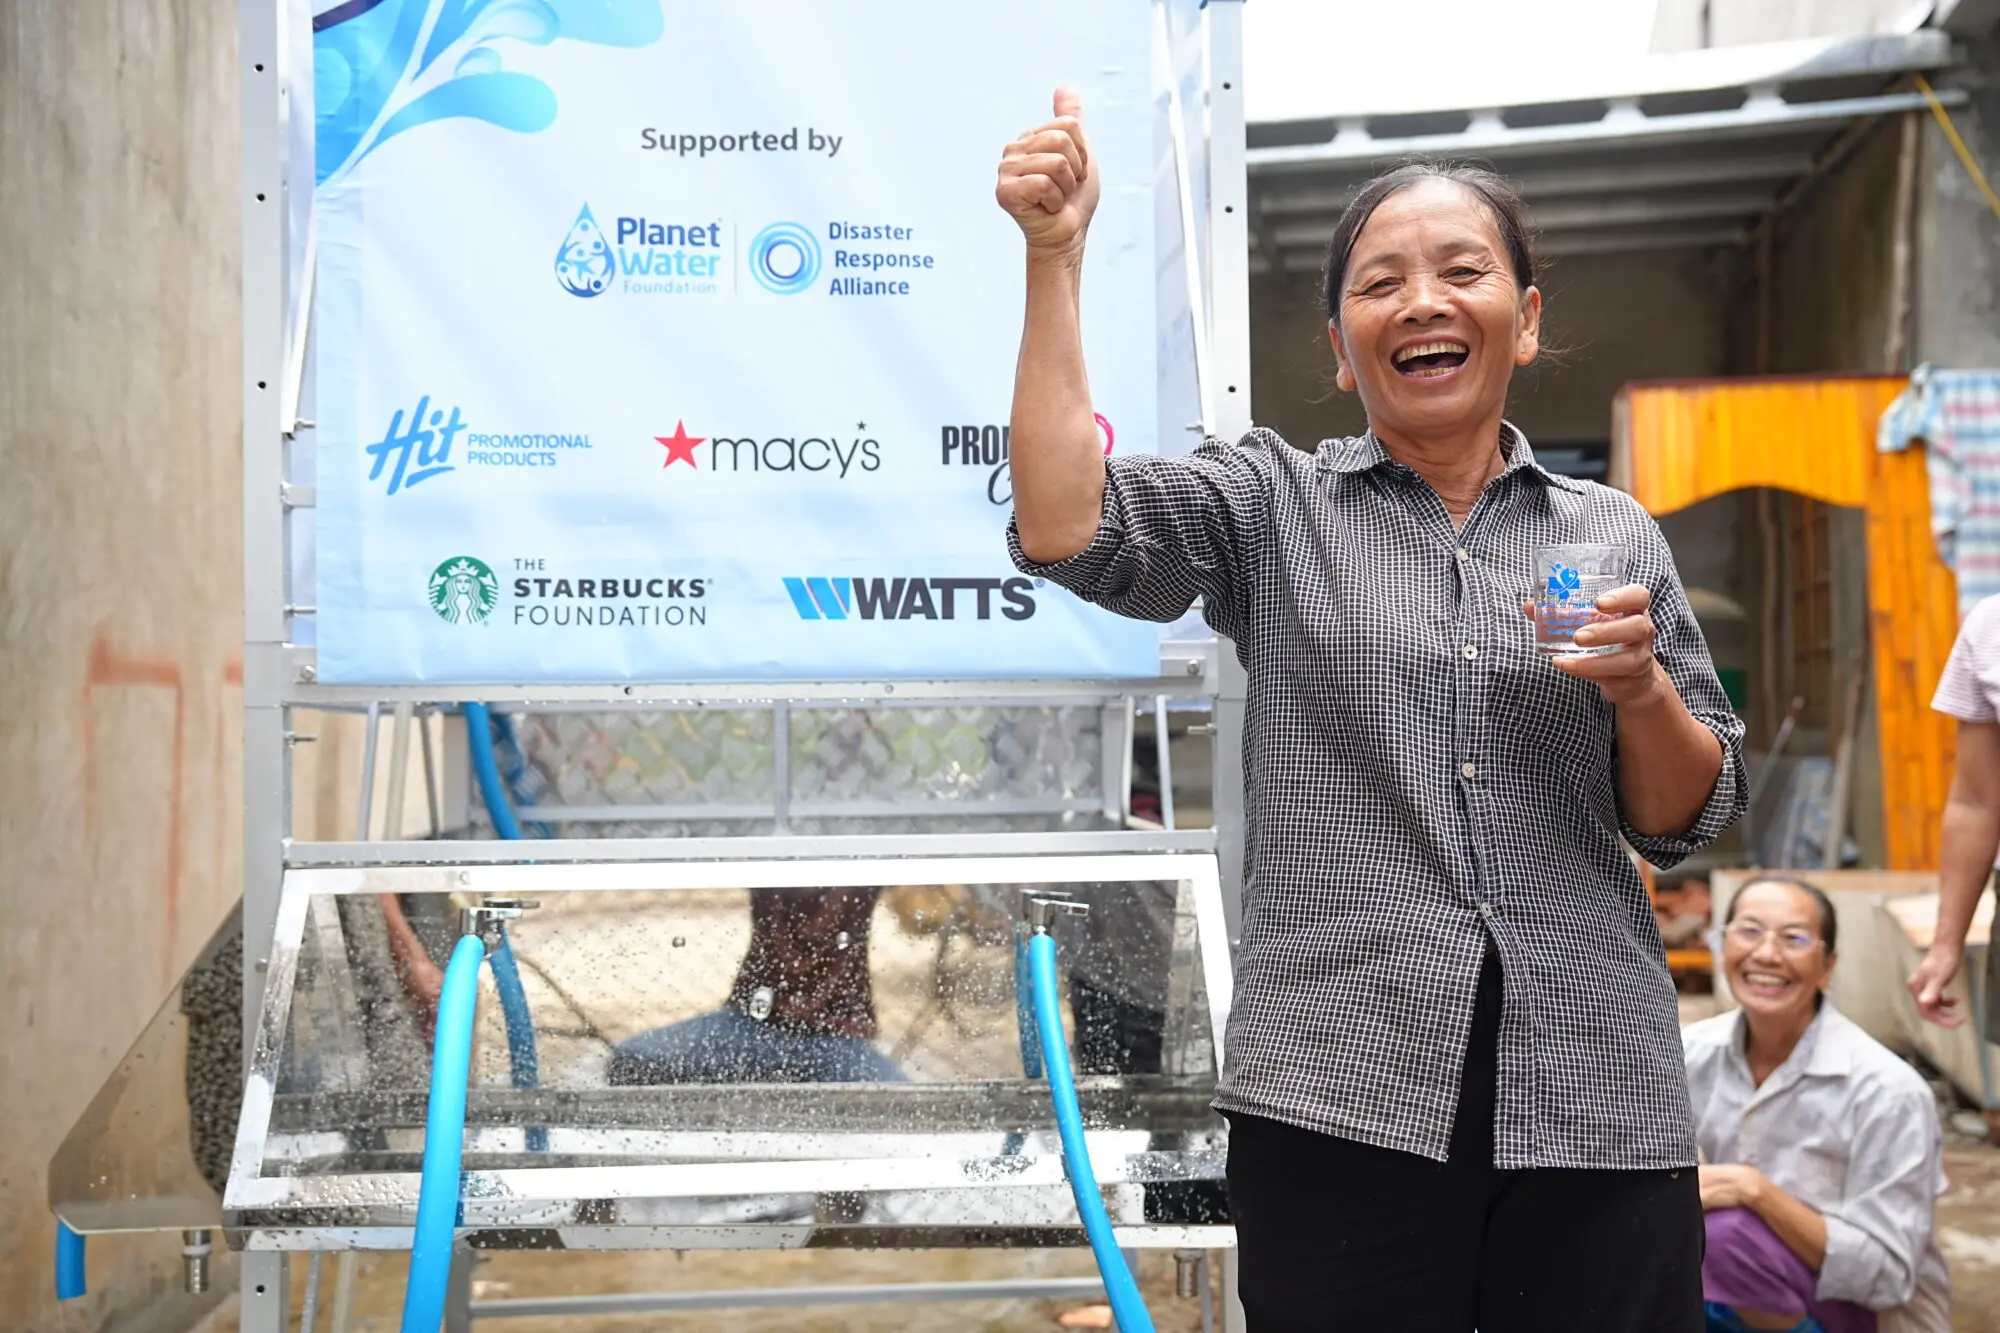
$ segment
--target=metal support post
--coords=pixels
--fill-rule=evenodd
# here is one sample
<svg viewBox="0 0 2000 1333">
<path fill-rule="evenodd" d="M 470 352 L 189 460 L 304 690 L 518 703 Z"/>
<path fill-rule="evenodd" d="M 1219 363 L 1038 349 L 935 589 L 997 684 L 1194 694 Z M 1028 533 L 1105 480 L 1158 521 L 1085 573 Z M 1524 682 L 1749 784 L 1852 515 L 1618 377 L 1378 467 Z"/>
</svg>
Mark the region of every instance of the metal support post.
<svg viewBox="0 0 2000 1333">
<path fill-rule="evenodd" d="M 1209 148 L 1210 154 L 1209 245 L 1211 366 L 1216 377 L 1216 432 L 1226 439 L 1238 439 L 1252 427 L 1250 369 L 1249 250 L 1242 0 L 1212 0 L 1205 7 L 1209 52 Z M 1245 845 L 1243 746 L 1248 681 L 1231 642 L 1221 641 L 1214 743 L 1214 825 L 1218 836 L 1223 905 L 1232 949 L 1240 937 Z M 1232 1248 L 1222 1254 L 1223 1324 L 1228 1333 L 1241 1333 L 1247 1323 L 1237 1293 L 1238 1253 Z"/>
<path fill-rule="evenodd" d="M 1171 830 L 1176 828 L 1168 713 L 1166 695 L 1157 695 L 1154 706 L 1156 765 L 1160 790 L 1161 822 L 1164 829 Z"/>
<path fill-rule="evenodd" d="M 281 495 L 284 478 L 284 441 L 286 192 L 285 131 L 289 116 L 283 20 L 287 7 L 276 0 L 239 0 L 238 62 L 241 93 L 241 156 L 243 366 L 241 371 L 244 528 L 243 921 L 243 1009 L 246 1061 L 253 1048 L 268 948 L 274 929 L 290 815 L 287 721 L 282 704 L 285 626 L 286 523 Z M 283 1253 L 246 1252 L 241 1267 L 240 1326 L 244 1333 L 284 1333 L 287 1309 L 287 1262 Z"/>
<path fill-rule="evenodd" d="M 463 1243 L 454 1246 L 448 1272 L 442 1333 L 471 1333 L 474 1317 L 472 1298 L 473 1274 L 480 1257 Z"/>
</svg>

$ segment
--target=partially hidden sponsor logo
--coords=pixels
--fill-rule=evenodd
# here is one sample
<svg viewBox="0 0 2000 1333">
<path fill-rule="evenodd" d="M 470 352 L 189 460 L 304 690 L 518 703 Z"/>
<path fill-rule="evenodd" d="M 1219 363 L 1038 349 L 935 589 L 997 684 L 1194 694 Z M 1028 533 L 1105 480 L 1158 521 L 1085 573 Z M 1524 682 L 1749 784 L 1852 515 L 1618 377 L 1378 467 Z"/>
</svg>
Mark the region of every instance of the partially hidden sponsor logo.
<svg viewBox="0 0 2000 1333">
<path fill-rule="evenodd" d="M 411 411 L 396 410 L 381 438 L 363 448 L 370 461 L 367 481 L 384 485 L 385 496 L 393 496 L 432 478 L 456 471 L 460 460 L 472 467 L 499 468 L 554 468 L 566 454 L 593 448 L 588 433 L 569 431 L 491 431 L 474 429 L 457 404 L 447 411 L 424 394 Z"/>
<path fill-rule="evenodd" d="M 1007 424 L 948 424 L 940 427 L 940 466 L 984 470 L 986 497 L 995 505 L 1010 505 L 1013 497 L 1011 481 L 1011 429 Z M 1101 413 L 1093 413 L 1104 456 L 1111 457 L 1115 444 L 1115 430 L 1110 420 Z"/>
<path fill-rule="evenodd" d="M 802 474 L 826 476 L 838 480 L 880 471 L 882 464 L 882 445 L 868 433 L 866 422 L 857 422 L 853 433 L 733 433 L 704 436 L 690 433 L 684 420 L 677 420 L 673 434 L 653 437 L 665 451 L 661 464 L 662 470 L 675 470 L 678 463 L 693 471 L 730 474 Z"/>
<path fill-rule="evenodd" d="M 800 619 L 811 621 L 991 620 L 997 615 L 1012 622 L 1033 618 L 1037 608 L 1034 591 L 1043 581 L 1024 577 L 807 577 L 784 577 L 783 585 Z"/>
</svg>

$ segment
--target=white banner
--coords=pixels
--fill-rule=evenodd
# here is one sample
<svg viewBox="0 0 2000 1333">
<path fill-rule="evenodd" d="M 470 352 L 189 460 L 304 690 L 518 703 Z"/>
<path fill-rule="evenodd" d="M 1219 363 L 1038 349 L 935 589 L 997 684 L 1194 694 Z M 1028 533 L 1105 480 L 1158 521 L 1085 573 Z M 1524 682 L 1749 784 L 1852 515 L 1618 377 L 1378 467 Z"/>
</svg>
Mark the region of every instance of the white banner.
<svg viewBox="0 0 2000 1333">
<path fill-rule="evenodd" d="M 1054 86 L 1077 83 L 1104 187 L 1085 279 L 1085 340 L 1103 444 L 1116 454 L 1157 448 L 1153 12 L 1143 0 L 962 6 L 906 1 L 743 0 L 727 5 L 631 0 L 356 0 L 322 7 L 315 20 L 319 679 L 335 683 L 1152 676 L 1157 631 L 1111 617 L 1011 568 L 1002 541 L 1011 501 L 1006 428 L 1022 301 L 1022 240 L 992 199 L 995 164 L 1005 141 L 1048 116 Z"/>
</svg>

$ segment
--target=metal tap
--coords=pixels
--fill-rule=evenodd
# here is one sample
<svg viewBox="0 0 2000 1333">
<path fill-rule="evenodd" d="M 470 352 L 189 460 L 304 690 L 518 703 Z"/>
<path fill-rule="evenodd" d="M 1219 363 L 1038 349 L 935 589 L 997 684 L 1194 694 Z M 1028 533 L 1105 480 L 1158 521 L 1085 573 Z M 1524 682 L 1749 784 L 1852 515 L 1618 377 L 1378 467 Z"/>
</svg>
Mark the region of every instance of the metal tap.
<svg viewBox="0 0 2000 1333">
<path fill-rule="evenodd" d="M 183 1231 L 184 1289 L 189 1294 L 202 1294 L 209 1290 L 209 1258 L 212 1252 L 211 1234 L 208 1229 L 188 1229 Z"/>
<path fill-rule="evenodd" d="M 476 906 L 467 907 L 461 910 L 460 923 L 460 935 L 476 935 L 482 940 L 489 955 L 497 948 L 504 938 L 504 921 L 521 917 L 524 912 L 537 908 L 540 904 L 534 900 L 510 898 L 488 897 Z"/>
<path fill-rule="evenodd" d="M 1200 1249 L 1183 1248 L 1175 1250 L 1176 1274 L 1176 1296 L 1181 1299 L 1196 1299 L 1200 1293 L 1200 1280 L 1206 1261 L 1206 1253 Z"/>
<path fill-rule="evenodd" d="M 1024 895 L 1023 916 L 1032 933 L 1043 934 L 1051 930 L 1057 918 L 1062 915 L 1087 916 L 1090 910 L 1089 905 L 1063 894 L 1040 891 L 1029 891 Z"/>
</svg>

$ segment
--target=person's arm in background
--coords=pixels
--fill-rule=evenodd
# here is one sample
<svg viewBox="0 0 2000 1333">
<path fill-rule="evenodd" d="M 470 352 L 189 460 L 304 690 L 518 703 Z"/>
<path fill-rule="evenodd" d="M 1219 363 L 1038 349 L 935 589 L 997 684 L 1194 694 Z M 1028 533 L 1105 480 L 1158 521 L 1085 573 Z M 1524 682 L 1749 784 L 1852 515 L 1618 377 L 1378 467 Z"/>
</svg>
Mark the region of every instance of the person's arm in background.
<svg viewBox="0 0 2000 1333">
<path fill-rule="evenodd" d="M 1932 945 L 1907 983 L 1925 1019 L 1945 1027 L 1961 1026 L 1967 1018 L 1944 992 L 1960 968 L 1968 928 L 2000 847 L 2000 721 L 1988 679 L 1993 669 L 1993 640 L 2000 635 L 2000 598 L 1981 601 L 1966 618 L 1941 677 L 1932 704 L 1933 709 L 1958 719 L 1957 754 L 1952 782 L 1940 829 L 1940 903 Z"/>
<path fill-rule="evenodd" d="M 1023 554 L 1037 563 L 1053 563 L 1082 553 L 1096 536 L 1103 507 L 1105 466 L 1094 419 L 1082 344 L 1080 290 L 1086 232 L 1100 196 L 1100 174 L 1091 166 L 1076 90 L 1066 87 L 1054 95 L 1055 119 L 1006 145 L 995 197 L 1021 228 L 1027 241 L 1026 310 L 1014 390 L 1009 447 L 1016 522 Z"/>
<path fill-rule="evenodd" d="M 1924 1018 L 1945 1027 L 1961 1026 L 1966 1020 L 1955 999 L 1943 993 L 1960 968 L 1969 926 L 2000 849 L 2000 722 L 1959 721 L 1955 768 L 1940 831 L 1940 900 L 1933 943 L 1907 983 Z"/>
</svg>

